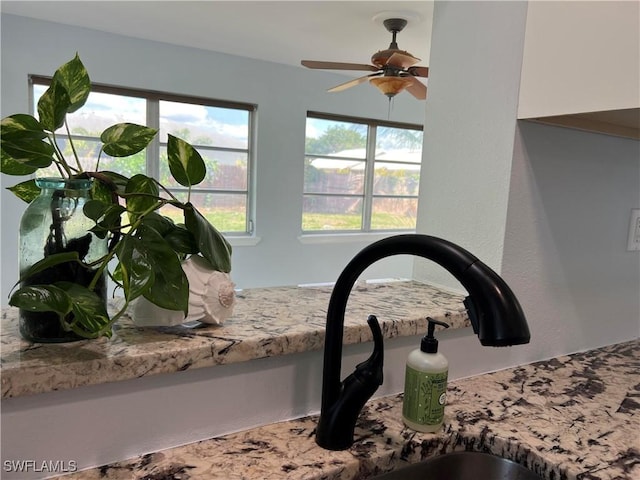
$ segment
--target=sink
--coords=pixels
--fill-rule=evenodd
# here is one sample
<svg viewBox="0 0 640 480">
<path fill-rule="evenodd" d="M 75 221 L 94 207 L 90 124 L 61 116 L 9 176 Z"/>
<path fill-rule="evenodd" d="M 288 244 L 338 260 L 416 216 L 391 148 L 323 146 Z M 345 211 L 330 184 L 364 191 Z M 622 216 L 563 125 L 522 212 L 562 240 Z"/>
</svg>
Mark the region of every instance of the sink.
<svg viewBox="0 0 640 480">
<path fill-rule="evenodd" d="M 500 457 L 485 453 L 468 451 L 445 454 L 374 477 L 372 480 L 473 480 L 481 479 L 488 480 L 541 480 L 542 478 L 518 463 Z"/>
</svg>

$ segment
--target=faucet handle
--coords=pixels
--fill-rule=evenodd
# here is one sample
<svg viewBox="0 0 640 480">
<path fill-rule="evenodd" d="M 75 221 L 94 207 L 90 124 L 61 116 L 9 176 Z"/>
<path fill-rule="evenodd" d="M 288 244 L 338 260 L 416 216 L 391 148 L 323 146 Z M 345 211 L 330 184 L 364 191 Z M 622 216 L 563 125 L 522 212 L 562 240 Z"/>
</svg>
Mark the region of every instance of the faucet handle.
<svg viewBox="0 0 640 480">
<path fill-rule="evenodd" d="M 360 381 L 365 382 L 370 385 L 375 385 L 375 389 L 383 383 L 383 372 L 384 350 L 383 335 L 378 321 L 376 315 L 369 315 L 367 322 L 373 334 L 374 349 L 370 357 L 366 360 L 356 366 L 354 374 Z"/>
<path fill-rule="evenodd" d="M 343 450 L 352 445 L 356 421 L 363 407 L 383 382 L 383 338 L 380 326 L 375 316 L 370 315 L 367 321 L 373 334 L 374 350 L 369 358 L 356 366 L 355 371 L 346 377 L 340 385 L 339 395 L 335 401 L 323 411 L 319 421 L 316 436 L 318 444 L 325 448 L 333 450 Z"/>
</svg>

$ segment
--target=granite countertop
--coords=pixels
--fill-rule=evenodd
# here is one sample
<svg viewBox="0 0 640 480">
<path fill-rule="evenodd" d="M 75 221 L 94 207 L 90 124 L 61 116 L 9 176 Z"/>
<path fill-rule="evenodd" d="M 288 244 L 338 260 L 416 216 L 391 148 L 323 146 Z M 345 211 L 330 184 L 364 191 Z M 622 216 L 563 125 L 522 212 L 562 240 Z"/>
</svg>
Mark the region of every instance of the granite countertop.
<svg viewBox="0 0 640 480">
<path fill-rule="evenodd" d="M 269 425 L 235 434 L 203 441 L 70 475 L 68 479 L 222 479 L 226 480 L 269 479 L 307 480 L 316 479 L 338 480 L 362 479 L 436 455 L 456 450 L 476 450 L 495 454 L 521 463 L 546 479 L 632 480 L 640 477 L 640 340 L 620 344 L 460 380 L 449 384 L 444 426 L 441 431 L 433 434 L 415 432 L 404 427 L 401 420 L 402 396 L 398 395 L 370 401 L 365 407 L 356 428 L 356 443 L 348 450 L 333 453 L 315 445 L 316 416 Z"/>
<path fill-rule="evenodd" d="M 521 463 L 545 479 L 632 480 L 640 477 L 640 339 L 629 342 L 459 380 L 449 384 L 444 427 L 435 434 L 417 433 L 404 427 L 401 420 L 402 395 L 371 400 L 365 407 L 356 428 L 356 442 L 349 450 L 337 452 L 325 451 L 314 443 L 315 416 L 269 425 L 230 435 L 150 454 L 64 477 L 70 479 L 222 479 L 227 480 L 268 479 L 307 480 L 316 479 L 337 480 L 362 479 L 439 454 L 456 450 L 476 450 L 495 454 Z"/>
<path fill-rule="evenodd" d="M 122 318 L 116 326 L 113 337 L 62 344 L 32 344 L 21 339 L 18 332 L 17 308 L 2 309 L 0 363 L 2 399 L 135 378 L 161 373 L 171 373 L 190 369 L 321 349 L 323 344 L 327 309 L 332 287 L 275 287 L 243 290 L 238 293 L 233 316 L 220 326 L 207 326 L 203 328 L 171 327 L 142 328 L 135 326 L 129 318 Z M 347 308 L 345 323 L 344 344 L 351 344 L 372 340 L 366 320 L 369 314 L 377 314 L 385 338 L 423 334 L 427 328 L 426 315 L 445 320 L 455 329 L 470 325 L 461 297 L 414 280 L 381 284 L 360 282 L 353 288 Z"/>
</svg>

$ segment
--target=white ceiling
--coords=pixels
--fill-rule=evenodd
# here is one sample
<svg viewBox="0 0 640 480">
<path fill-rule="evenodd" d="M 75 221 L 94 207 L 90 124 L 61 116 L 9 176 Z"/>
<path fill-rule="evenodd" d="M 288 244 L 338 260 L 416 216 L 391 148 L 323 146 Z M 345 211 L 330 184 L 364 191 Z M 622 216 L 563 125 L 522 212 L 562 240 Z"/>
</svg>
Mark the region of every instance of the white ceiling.
<svg viewBox="0 0 640 480">
<path fill-rule="evenodd" d="M 382 24 L 382 18 L 400 17 L 409 19 L 407 27 L 397 35 L 398 47 L 423 60 L 418 64 L 428 66 L 433 6 L 433 1 L 243 1 L 36 1 L 4 1 L 0 2 L 2 12 L 135 37 L 214 51 L 273 62 L 299 66 L 302 59 L 361 63 L 370 63 L 371 54 L 389 47 L 391 35 Z"/>
</svg>

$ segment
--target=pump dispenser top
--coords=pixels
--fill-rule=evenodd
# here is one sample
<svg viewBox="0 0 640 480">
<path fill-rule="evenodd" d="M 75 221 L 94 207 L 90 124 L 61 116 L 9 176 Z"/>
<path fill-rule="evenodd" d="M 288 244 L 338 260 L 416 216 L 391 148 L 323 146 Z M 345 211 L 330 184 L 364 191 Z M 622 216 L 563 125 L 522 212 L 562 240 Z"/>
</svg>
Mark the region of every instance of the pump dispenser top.
<svg viewBox="0 0 640 480">
<path fill-rule="evenodd" d="M 438 340 L 434 336 L 435 326 L 438 325 L 448 329 L 449 325 L 446 323 L 427 316 L 428 326 L 427 333 L 422 339 L 420 348 L 422 352 L 429 353 L 438 353 Z"/>
</svg>

